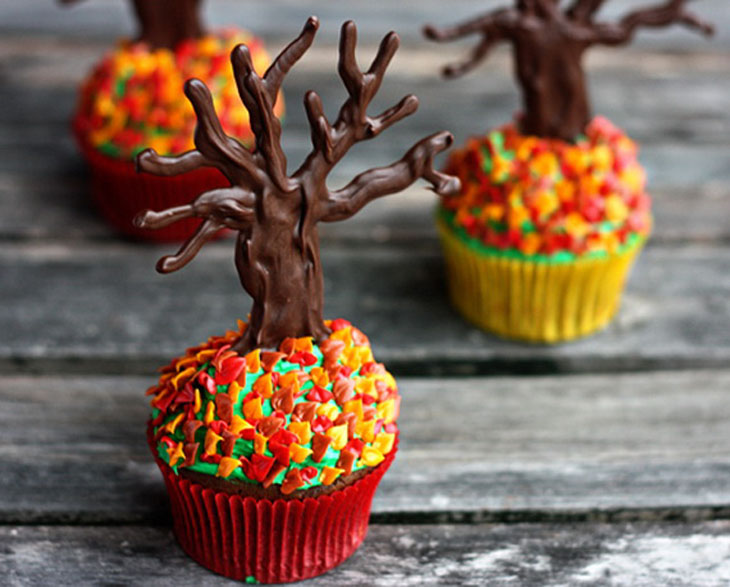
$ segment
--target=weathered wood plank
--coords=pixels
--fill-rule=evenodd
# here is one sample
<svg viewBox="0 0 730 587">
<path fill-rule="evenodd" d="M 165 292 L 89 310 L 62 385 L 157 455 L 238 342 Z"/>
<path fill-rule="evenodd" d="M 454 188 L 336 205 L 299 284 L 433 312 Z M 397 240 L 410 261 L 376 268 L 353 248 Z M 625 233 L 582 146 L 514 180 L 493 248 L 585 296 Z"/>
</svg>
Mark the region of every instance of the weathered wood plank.
<svg viewBox="0 0 730 587">
<path fill-rule="evenodd" d="M 722 212 L 730 199 L 730 168 L 726 163 L 730 157 L 730 110 L 727 98 L 730 94 L 730 62 L 722 56 L 672 57 L 646 53 L 633 60 L 609 55 L 595 59 L 594 94 L 597 110 L 622 123 L 643 146 L 642 158 L 648 170 L 656 200 L 658 238 L 673 240 L 727 240 L 729 231 Z M 0 40 L 0 69 L 6 84 L 0 90 L 0 188 L 0 239 L 104 237 L 113 236 L 88 207 L 84 166 L 70 138 L 68 128 L 77 83 L 103 47 L 43 40 Z M 385 163 L 400 156 L 417 138 L 441 128 L 450 128 L 459 140 L 508 119 L 518 102 L 504 53 L 486 67 L 484 73 L 448 85 L 435 79 L 435 62 L 457 57 L 429 48 L 422 52 L 404 49 L 396 60 L 380 97 L 383 105 L 398 101 L 405 87 L 422 97 L 420 113 L 400 125 L 387 141 L 360 146 L 334 171 L 333 185 L 341 184 L 367 166 Z M 284 140 L 292 162 L 303 159 L 309 147 L 308 129 L 298 98 L 311 85 L 317 85 L 331 109 L 341 100 L 342 89 L 335 75 L 334 52 L 320 47 L 293 71 L 286 83 L 291 97 Z M 403 210 L 401 216 L 413 216 L 405 228 L 418 224 L 419 235 L 431 231 L 430 210 L 433 197 L 420 186 L 409 191 L 410 199 L 392 198 L 387 205 L 378 203 L 380 210 Z M 369 233 L 393 233 L 402 230 L 402 217 L 387 221 L 388 213 L 366 211 L 346 226 L 336 225 L 329 230 L 335 236 Z M 474 121 L 485 121 L 475 128 Z"/>
<path fill-rule="evenodd" d="M 350 318 L 370 335 L 380 359 L 390 364 L 396 372 L 422 375 L 440 372 L 588 372 L 598 370 L 726 366 L 730 357 L 730 250 L 712 246 L 648 247 L 637 265 L 617 320 L 602 333 L 577 342 L 553 347 L 514 344 L 474 329 L 450 308 L 445 289 L 441 256 L 435 241 L 412 245 L 324 249 L 326 316 Z M 120 244 L 5 244 L 0 252 L 0 272 L 3 276 L 3 303 L 0 307 L 0 369 L 52 370 L 117 373 L 143 372 L 190 345 L 231 327 L 237 317 L 244 317 L 250 306 L 232 267 L 231 241 L 211 245 L 185 270 L 161 278 L 153 269 L 156 259 L 172 247 L 136 247 Z"/>
<path fill-rule="evenodd" d="M 687 524 L 548 525 L 372 526 L 363 545 L 349 560 L 327 574 L 300 585 L 327 586 L 371 585 L 382 587 L 409 585 L 455 585 L 470 586 L 518 584 L 525 587 L 552 585 L 630 585 L 637 587 L 661 585 L 719 587 L 730 582 L 730 522 Z M 9 586 L 18 587 L 29 585 L 129 584 L 190 586 L 239 584 L 211 574 L 184 555 L 168 528 L 130 527 L 55 527 L 0 527 L 0 572 Z"/>
<path fill-rule="evenodd" d="M 730 405 L 727 401 L 730 370 L 636 375 L 468 379 L 400 379 L 403 398 L 401 452 L 379 489 L 374 506 L 375 521 L 530 521 L 672 519 L 702 519 L 730 516 Z M 168 520 L 164 489 L 145 442 L 143 427 L 149 411 L 142 393 L 151 381 L 151 377 L 0 377 L 0 424 L 4 440 L 0 453 L 0 523 L 148 523 Z"/>
<path fill-rule="evenodd" d="M 356 20 L 364 36 L 382 35 L 386 29 L 395 28 L 408 40 L 420 40 L 420 27 L 424 22 L 439 21 L 450 22 L 473 15 L 475 11 L 474 0 L 449 0 L 448 7 L 437 0 L 375 0 L 365 3 L 355 0 L 342 0 L 336 3 L 325 0 L 311 0 L 305 3 L 295 0 L 283 0 L 273 4 L 265 0 L 252 0 L 242 3 L 237 0 L 210 0 L 206 4 L 206 14 L 211 25 L 233 24 L 250 28 L 267 37 L 288 40 L 310 14 L 317 14 L 326 25 L 320 35 L 333 43 L 336 39 L 336 32 L 340 22 L 350 18 Z M 43 0 L 27 0 L 16 3 L 4 3 L 0 10 L 0 31 L 15 34 L 41 33 L 107 40 L 111 37 L 133 33 L 129 11 L 122 2 L 111 4 L 104 0 L 87 1 L 83 7 L 67 10 L 50 8 Z M 677 28 L 659 34 L 642 32 L 636 43 L 642 46 L 687 50 L 701 48 L 708 43 L 703 39 Z M 704 0 L 696 6 L 703 16 L 717 22 L 718 32 L 713 42 L 718 46 L 730 46 L 730 21 L 723 0 Z M 615 18 L 633 7 L 633 0 L 613 0 L 603 13 L 607 18 Z M 485 10 L 505 4 L 503 0 L 493 0 L 481 9 Z"/>
</svg>

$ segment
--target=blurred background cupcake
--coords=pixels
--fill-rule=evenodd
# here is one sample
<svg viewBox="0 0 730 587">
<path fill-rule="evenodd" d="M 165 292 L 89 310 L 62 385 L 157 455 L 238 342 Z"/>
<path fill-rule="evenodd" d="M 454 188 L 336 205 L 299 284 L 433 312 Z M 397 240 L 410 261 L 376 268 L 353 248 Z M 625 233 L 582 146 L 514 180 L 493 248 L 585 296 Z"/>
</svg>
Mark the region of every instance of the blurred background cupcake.
<svg viewBox="0 0 730 587">
<path fill-rule="evenodd" d="M 461 178 L 462 193 L 442 201 L 436 216 L 446 260 L 450 295 L 456 308 L 476 325 L 504 337 L 546 343 L 565 341 L 592 333 L 607 324 L 616 313 L 628 273 L 651 230 L 650 200 L 645 191 L 645 174 L 637 159 L 637 147 L 624 133 L 605 118 L 591 116 L 582 61 L 585 51 L 594 45 L 619 45 L 629 42 L 638 28 L 681 24 L 708 34 L 713 30 L 685 8 L 685 0 L 672 0 L 653 7 L 634 10 L 616 22 L 602 22 L 595 17 L 603 1 L 580 0 L 563 9 L 555 0 L 518 1 L 515 7 L 493 11 L 457 26 L 444 28 L 426 26 L 423 33 L 434 41 L 448 41 L 477 33 L 482 38 L 466 61 L 443 68 L 446 77 L 455 77 L 470 71 L 487 56 L 494 45 L 505 40 L 513 46 L 516 76 L 523 94 L 523 109 L 514 122 L 470 141 L 451 154 L 446 171 Z"/>
<path fill-rule="evenodd" d="M 164 0 L 153 2 L 135 0 L 131 3 L 138 25 L 137 38 L 123 40 L 97 63 L 83 82 L 73 123 L 74 135 L 91 169 L 91 194 L 98 209 L 108 223 L 123 234 L 153 240 L 181 240 L 200 223 L 194 219 L 157 231 L 151 231 L 133 226 L 132 220 L 139 211 L 146 208 L 158 209 L 186 203 L 202 191 L 226 185 L 224 176 L 215 168 L 198 169 L 177 177 L 159 177 L 136 174 L 133 158 L 146 147 L 154 148 L 161 156 L 192 150 L 195 118 L 192 106 L 181 91 L 186 79 L 195 78 L 203 80 L 209 88 L 224 131 L 248 147 L 254 142 L 247 115 L 243 109 L 233 107 L 240 102 L 229 59 L 232 48 L 241 43 L 248 45 L 256 70 L 263 73 L 271 62 L 261 40 L 241 29 L 227 28 L 209 33 L 203 25 L 200 13 L 201 0 Z M 278 117 L 284 113 L 283 98 L 279 96 L 275 111 Z"/>
</svg>

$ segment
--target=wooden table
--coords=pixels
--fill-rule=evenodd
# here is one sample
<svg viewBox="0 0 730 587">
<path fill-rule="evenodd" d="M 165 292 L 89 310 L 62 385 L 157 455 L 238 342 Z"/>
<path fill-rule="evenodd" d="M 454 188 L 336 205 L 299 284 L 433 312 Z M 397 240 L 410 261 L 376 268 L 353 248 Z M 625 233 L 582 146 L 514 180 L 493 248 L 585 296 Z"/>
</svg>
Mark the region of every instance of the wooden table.
<svg viewBox="0 0 730 587">
<path fill-rule="evenodd" d="M 471 328 L 448 305 L 432 218 L 433 196 L 421 186 L 375 204 L 351 221 L 322 229 L 327 315 L 348 317 L 370 335 L 378 357 L 398 375 L 403 396 L 401 452 L 377 494 L 369 537 L 350 561 L 310 585 L 662 585 L 726 585 L 730 580 L 730 307 L 730 17 L 724 0 L 698 1 L 697 10 L 720 21 L 720 32 L 712 44 L 680 30 L 642 37 L 631 50 L 594 52 L 588 61 L 595 108 L 626 128 L 641 143 L 655 201 L 656 232 L 633 273 L 619 317 L 605 332 L 572 344 L 546 348 L 505 342 Z M 188 560 L 173 540 L 163 485 L 142 438 L 148 406 L 143 395 L 158 365 L 186 347 L 227 328 L 249 308 L 233 271 L 231 241 L 210 245 L 185 271 L 163 278 L 153 271 L 155 259 L 171 248 L 127 243 L 109 232 L 88 206 L 85 168 L 67 129 L 79 80 L 113 38 L 130 31 L 124 3 L 89 2 L 65 11 L 44 0 L 0 4 L 0 242 L 0 582 L 12 585 L 189 585 L 226 583 Z M 387 27 L 399 28 L 405 38 L 378 100 L 386 106 L 410 91 L 421 96 L 421 110 L 379 141 L 358 147 L 338 169 L 334 182 L 344 182 L 361 169 L 399 157 L 416 138 L 445 127 L 459 140 L 507 120 L 517 105 L 507 51 L 500 51 L 476 74 L 448 85 L 436 79 L 437 66 L 456 58 L 463 47 L 436 47 L 420 40 L 417 29 L 422 21 L 467 16 L 475 2 L 422 0 L 316 1 L 210 1 L 209 21 L 243 23 L 262 34 L 273 50 L 289 40 L 310 12 L 324 21 L 316 46 L 287 79 L 288 109 L 284 143 L 293 162 L 308 151 L 308 131 L 299 100 L 310 85 L 321 90 L 328 113 L 336 110 L 343 96 L 334 68 L 337 26 L 352 16 L 361 24 L 361 55 L 369 56 Z M 611 3 L 612 14 L 628 3 Z"/>
</svg>

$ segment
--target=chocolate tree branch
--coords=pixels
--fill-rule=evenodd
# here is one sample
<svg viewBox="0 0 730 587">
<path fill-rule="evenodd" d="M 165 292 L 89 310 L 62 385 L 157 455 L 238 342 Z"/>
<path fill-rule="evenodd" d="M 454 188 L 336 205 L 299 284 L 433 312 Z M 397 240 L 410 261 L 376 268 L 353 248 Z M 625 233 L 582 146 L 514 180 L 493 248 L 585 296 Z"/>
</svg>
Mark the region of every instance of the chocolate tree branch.
<svg viewBox="0 0 730 587">
<path fill-rule="evenodd" d="M 471 52 L 468 58 L 461 62 L 444 66 L 442 70 L 443 75 L 448 78 L 455 78 L 463 75 L 471 71 L 485 59 L 494 45 L 499 41 L 495 36 L 485 36 L 482 40 Z"/>
<path fill-rule="evenodd" d="M 421 177 L 432 184 L 434 190 L 441 195 L 453 195 L 459 191 L 460 184 L 457 178 L 443 174 L 435 169 L 433 165 L 434 156 L 449 147 L 453 141 L 453 136 L 447 132 L 441 132 L 423 139 L 411 148 L 402 159 L 386 167 L 371 169 L 357 176 L 346 186 L 340 190 L 332 192 L 322 221 L 329 222 L 344 220 L 354 215 L 368 203 L 378 198 L 400 192 Z"/>
<path fill-rule="evenodd" d="M 642 27 L 647 28 L 664 27 L 673 24 L 681 24 L 701 32 L 706 35 L 711 35 L 714 31 L 714 27 L 686 9 L 687 0 L 670 0 L 663 4 L 631 12 L 624 16 L 617 24 L 596 24 L 594 42 L 612 45 L 624 44 L 630 41 L 637 30 Z"/>
<path fill-rule="evenodd" d="M 432 25 L 426 25 L 423 29 L 423 33 L 428 39 L 439 42 L 446 42 L 462 38 L 476 33 L 489 34 L 498 34 L 506 36 L 511 32 L 513 24 L 519 17 L 515 10 L 511 9 L 499 9 L 453 26 L 439 28 Z"/>
<path fill-rule="evenodd" d="M 349 94 L 332 125 L 325 115 L 320 97 L 312 90 L 304 96 L 304 105 L 310 126 L 313 149 L 294 176 L 286 175 L 286 160 L 280 144 L 280 125 L 273 115 L 273 105 L 284 75 L 311 44 L 319 22 L 312 17 L 298 38 L 284 50 L 262 79 L 254 71 L 247 48 L 239 46 L 232 52 L 231 60 L 242 103 L 247 108 L 256 139 L 256 152 L 237 152 L 237 142 L 223 134 L 206 90 L 194 86 L 189 89 L 199 120 L 196 142 L 198 151 L 184 155 L 184 161 L 168 160 L 158 167 L 168 173 L 213 161 L 222 163 L 231 186 L 202 193 L 191 205 L 158 212 L 147 212 L 138 219 L 143 226 L 157 226 L 190 216 L 204 218 L 203 224 L 176 254 L 159 260 L 158 271 L 171 273 L 194 259 L 201 247 L 223 227 L 237 230 L 235 262 L 241 284 L 254 300 L 247 329 L 232 348 L 240 353 L 277 346 L 286 337 L 310 336 L 321 341 L 329 332 L 322 315 L 324 283 L 319 255 L 318 222 L 347 218 L 375 198 L 399 191 L 421 177 L 430 182 L 439 193 L 449 194 L 458 190 L 458 180 L 435 170 L 432 158 L 450 145 L 453 139 L 449 133 L 438 133 L 417 143 L 402 159 L 391 166 L 363 172 L 342 190 L 331 194 L 326 185 L 328 173 L 356 142 L 372 138 L 416 110 L 418 103 L 414 95 L 370 118 L 366 109 L 377 92 L 399 43 L 396 34 L 386 35 L 368 71 L 361 72 L 355 59 L 356 29 L 350 21 L 341 28 L 339 72 Z M 148 153 L 139 162 L 145 168 L 147 160 L 160 163 L 156 155 Z"/>
<path fill-rule="evenodd" d="M 272 104 L 275 103 L 276 98 L 284 78 L 291 68 L 306 52 L 310 48 L 312 44 L 319 26 L 319 20 L 315 17 L 310 17 L 307 21 L 299 37 L 290 43 L 279 55 L 274 61 L 265 73 L 264 77 Z"/>
<path fill-rule="evenodd" d="M 521 89 L 523 109 L 518 118 L 520 132 L 526 135 L 554 138 L 571 143 L 583 135 L 592 115 L 588 98 L 583 60 L 586 50 L 598 43 L 616 45 L 627 43 L 639 27 L 659 27 L 677 23 L 709 33 L 713 28 L 685 9 L 688 0 L 665 0 L 661 5 L 632 11 L 617 23 L 594 22 L 594 18 L 606 0 L 514 0 L 514 8 L 497 10 L 451 27 L 439 28 L 432 26 L 424 27 L 424 35 L 435 41 L 449 41 L 471 34 L 481 33 L 482 39 L 466 60 L 443 68 L 444 76 L 453 78 L 470 71 L 487 56 L 491 48 L 499 41 L 508 41 L 513 52 L 515 77 Z"/>
<path fill-rule="evenodd" d="M 369 119 L 369 126 L 367 130 L 368 138 L 372 138 L 378 135 L 385 130 L 410 115 L 416 112 L 419 102 L 415 95 L 407 95 L 397 104 L 375 117 Z"/>
<path fill-rule="evenodd" d="M 311 139 L 315 152 L 321 152 L 328 163 L 332 163 L 333 147 L 333 129 L 324 113 L 321 98 L 315 91 L 310 91 L 305 94 L 304 103 L 306 113 L 311 129 Z"/>
<path fill-rule="evenodd" d="M 185 205 L 169 208 L 160 212 L 156 212 L 151 210 L 146 210 L 137 215 L 134 220 L 135 226 L 139 228 L 156 229 L 165 227 L 178 221 L 183 219 L 195 216 L 192 204 Z"/>
<path fill-rule="evenodd" d="M 152 149 L 147 149 L 138 154 L 136 161 L 136 167 L 138 172 L 143 171 L 157 175 L 164 176 L 173 176 L 189 172 L 204 167 L 215 167 L 216 163 L 209 160 L 197 150 L 189 151 L 178 156 L 172 157 L 161 156 Z"/>
<path fill-rule="evenodd" d="M 210 91 L 202 81 L 197 79 L 190 79 L 185 83 L 184 92 L 194 109 L 198 121 L 194 135 L 194 141 L 197 148 L 206 158 L 217 163 L 224 173 L 233 161 L 238 166 L 246 171 L 251 180 L 258 181 L 259 177 L 258 168 L 253 158 L 246 148 L 237 141 L 226 135 L 217 116 Z"/>
<path fill-rule="evenodd" d="M 600 9 L 606 0 L 576 0 L 572 6 L 568 9 L 566 13 L 571 20 L 580 23 L 587 23 L 591 21 L 593 17 Z"/>
<path fill-rule="evenodd" d="M 267 170 L 269 178 L 281 190 L 287 191 L 289 187 L 286 172 L 286 157 L 280 145 L 281 127 L 280 123 L 273 111 L 274 101 L 270 97 L 264 81 L 255 71 L 249 50 L 245 45 L 238 45 L 231 54 L 231 60 L 240 97 L 248 111 L 251 128 L 255 136 L 256 148 Z"/>
<path fill-rule="evenodd" d="M 158 262 L 156 266 L 157 271 L 161 273 L 170 273 L 178 270 L 188 264 L 197 254 L 205 243 L 211 240 L 224 227 L 219 223 L 212 219 L 206 219 L 191 237 L 187 239 L 176 254 L 162 257 Z"/>
</svg>

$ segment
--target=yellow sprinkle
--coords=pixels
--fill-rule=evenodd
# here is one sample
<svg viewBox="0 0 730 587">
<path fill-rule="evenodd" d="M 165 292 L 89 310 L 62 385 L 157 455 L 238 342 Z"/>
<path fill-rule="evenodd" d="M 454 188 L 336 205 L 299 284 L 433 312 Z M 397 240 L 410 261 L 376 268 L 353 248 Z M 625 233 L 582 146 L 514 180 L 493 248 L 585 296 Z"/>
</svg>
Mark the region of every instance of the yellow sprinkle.
<svg viewBox="0 0 730 587">
<path fill-rule="evenodd" d="M 179 386 L 181 382 L 185 383 L 194 375 L 196 371 L 195 367 L 190 367 L 176 375 L 171 379 L 171 383 L 175 390 L 179 390 Z"/>
<path fill-rule="evenodd" d="M 254 450 L 258 455 L 263 455 L 267 447 L 267 438 L 261 434 L 255 432 L 254 439 Z"/>
<path fill-rule="evenodd" d="M 360 421 L 356 424 L 355 431 L 358 436 L 363 440 L 368 443 L 373 442 L 375 436 L 374 432 L 375 428 L 376 420 L 373 419 L 365 422 Z"/>
<path fill-rule="evenodd" d="M 332 484 L 345 470 L 333 467 L 324 466 L 320 475 L 319 479 L 322 484 L 326 486 Z"/>
<path fill-rule="evenodd" d="M 326 404 L 322 404 L 317 408 L 316 413 L 319 416 L 325 416 L 333 421 L 337 418 L 340 412 L 338 407 L 329 403 L 324 403 Z"/>
<path fill-rule="evenodd" d="M 215 406 L 214 402 L 209 400 L 206 404 L 204 417 L 203 421 L 206 426 L 209 426 L 211 422 L 215 419 Z"/>
<path fill-rule="evenodd" d="M 384 456 L 378 449 L 371 447 L 365 446 L 362 451 L 360 461 L 360 463 L 369 466 L 376 466 L 384 460 Z"/>
<path fill-rule="evenodd" d="M 373 443 L 373 448 L 379 450 L 383 455 L 390 453 L 393 447 L 395 439 L 395 433 L 388 433 L 381 431 L 376 437 Z"/>
<path fill-rule="evenodd" d="M 289 449 L 290 457 L 295 463 L 299 464 L 303 463 L 306 458 L 312 453 L 312 449 L 307 448 L 300 445 L 296 443 L 292 443 Z"/>
<path fill-rule="evenodd" d="M 325 433 L 325 435 L 333 439 L 331 445 L 334 450 L 342 450 L 346 445 L 348 441 L 348 426 L 346 422 L 340 425 L 330 427 Z"/>
<path fill-rule="evenodd" d="M 254 427 L 245 420 L 239 416 L 234 414 L 232 418 L 232 421 L 230 429 L 231 433 L 238 435 L 241 431 L 246 429 Z"/>
<path fill-rule="evenodd" d="M 314 384 L 318 385 L 322 387 L 326 387 L 330 383 L 329 378 L 325 370 L 321 367 L 314 367 L 309 374 Z"/>
<path fill-rule="evenodd" d="M 382 418 L 385 424 L 391 423 L 394 419 L 395 415 L 395 400 L 391 398 L 383 402 L 378 404 L 376 410 L 378 418 Z"/>
<path fill-rule="evenodd" d="M 203 364 L 211 360 L 217 353 L 217 349 L 207 349 L 209 350 L 204 350 L 197 353 L 196 356 L 197 361 L 201 364 Z"/>
<path fill-rule="evenodd" d="M 351 400 L 346 402 L 343 407 L 343 413 L 355 413 L 357 417 L 358 421 L 362 421 L 364 413 L 363 412 L 363 405 L 361 399 Z"/>
<path fill-rule="evenodd" d="M 330 339 L 339 340 L 343 341 L 347 347 L 352 346 L 352 342 L 351 327 L 348 326 L 340 330 L 334 332 L 330 335 Z"/>
<path fill-rule="evenodd" d="M 300 444 L 305 445 L 309 443 L 312 437 L 311 426 L 309 422 L 292 422 L 288 425 L 287 430 L 297 436 Z"/>
<path fill-rule="evenodd" d="M 228 388 L 227 393 L 230 398 L 232 403 L 236 404 L 238 401 L 239 394 L 241 390 L 241 386 L 235 381 L 230 383 Z"/>
<path fill-rule="evenodd" d="M 205 436 L 204 441 L 204 450 L 205 454 L 209 456 L 215 454 L 217 450 L 217 445 L 222 439 L 222 437 L 218 435 L 212 430 L 208 429 Z"/>
<path fill-rule="evenodd" d="M 605 199 L 605 209 L 606 217 L 609 221 L 617 223 L 625 221 L 629 214 L 629 208 L 621 197 L 617 195 L 612 195 Z"/>
<path fill-rule="evenodd" d="M 377 391 L 375 388 L 375 379 L 362 377 L 356 382 L 355 389 L 358 394 L 365 394 L 377 399 L 378 395 Z"/>
<path fill-rule="evenodd" d="M 195 390 L 194 397 L 194 413 L 197 414 L 200 412 L 201 406 L 201 401 L 202 403 L 200 391 L 196 388 Z"/>
<path fill-rule="evenodd" d="M 243 406 L 243 410 L 245 419 L 250 420 L 257 420 L 263 417 L 262 406 L 261 398 L 257 398 L 246 402 Z"/>
<path fill-rule="evenodd" d="M 174 448 L 167 448 L 169 464 L 172 467 L 176 466 L 179 461 L 186 459 L 183 450 L 183 442 L 178 442 Z"/>
<path fill-rule="evenodd" d="M 272 373 L 265 373 L 257 379 L 252 388 L 255 392 L 259 394 L 262 398 L 266 399 L 270 398 L 273 394 Z"/>
<path fill-rule="evenodd" d="M 165 425 L 164 429 L 168 431 L 170 434 L 174 434 L 175 431 L 182 420 L 185 417 L 185 413 L 180 413 L 172 420 Z"/>
<path fill-rule="evenodd" d="M 231 473 L 241 465 L 240 460 L 230 457 L 222 457 L 220 462 L 216 473 L 216 477 L 221 477 L 226 478 L 231 475 Z"/>
</svg>

